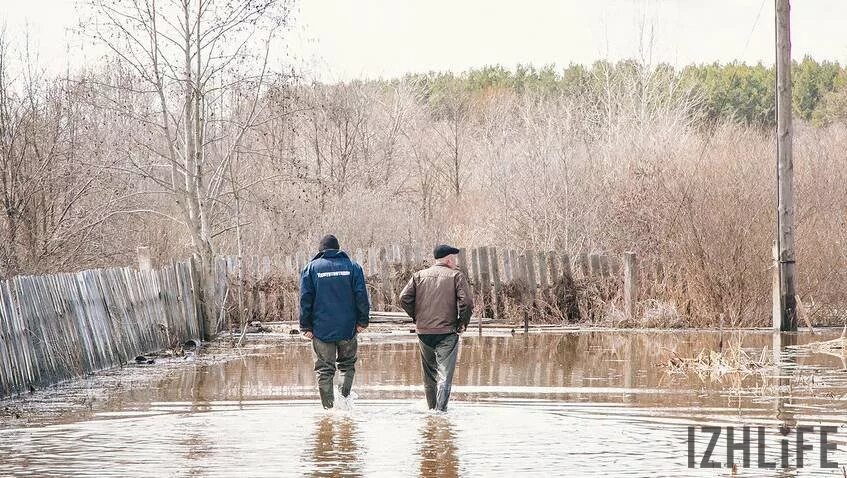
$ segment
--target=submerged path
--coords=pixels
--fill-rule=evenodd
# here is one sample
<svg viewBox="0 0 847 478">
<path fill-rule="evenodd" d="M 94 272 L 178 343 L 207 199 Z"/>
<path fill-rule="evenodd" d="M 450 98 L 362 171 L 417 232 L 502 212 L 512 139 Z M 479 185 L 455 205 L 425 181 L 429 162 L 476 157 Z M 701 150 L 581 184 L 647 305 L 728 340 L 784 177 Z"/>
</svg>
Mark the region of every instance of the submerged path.
<svg viewBox="0 0 847 478">
<path fill-rule="evenodd" d="M 706 332 L 582 331 L 578 332 L 464 337 L 451 407 L 445 415 L 424 411 L 416 345 L 409 334 L 362 334 L 359 369 L 354 390 L 360 395 L 352 411 L 322 411 L 318 404 L 309 345 L 301 340 L 248 349 L 239 355 L 215 351 L 212 356 L 135 368 L 90 381 L 88 389 L 79 382 L 26 398 L 33 402 L 52 395 L 53 414 L 43 419 L 17 423 L 6 415 L 6 428 L 0 431 L 0 476 L 295 476 L 567 476 L 569 470 L 610 475 L 715 476 L 715 471 L 687 468 L 687 429 L 689 425 L 766 425 L 769 439 L 775 440 L 778 426 L 840 424 L 847 394 L 847 376 L 840 358 L 831 355 L 792 352 L 780 373 L 713 376 L 671 373 L 660 365 L 668 349 L 686 357 L 736 341 L 748 350 L 759 351 L 773 343 L 771 334 L 747 331 L 719 334 Z M 749 469 L 742 476 L 777 476 L 774 470 Z M 800 476 L 815 476 L 828 470 L 807 466 Z M 837 450 L 830 458 L 847 464 L 844 450 Z M 68 402 L 69 413 L 58 413 L 57 399 Z M 710 436 L 697 435 L 697 448 L 704 449 Z M 800 342 L 831 337 L 799 336 Z M 21 400 L 2 402 L 7 407 L 21 406 Z M 768 458 L 778 455 L 778 445 L 768 450 Z M 109 385 L 99 389 L 96 380 Z"/>
</svg>

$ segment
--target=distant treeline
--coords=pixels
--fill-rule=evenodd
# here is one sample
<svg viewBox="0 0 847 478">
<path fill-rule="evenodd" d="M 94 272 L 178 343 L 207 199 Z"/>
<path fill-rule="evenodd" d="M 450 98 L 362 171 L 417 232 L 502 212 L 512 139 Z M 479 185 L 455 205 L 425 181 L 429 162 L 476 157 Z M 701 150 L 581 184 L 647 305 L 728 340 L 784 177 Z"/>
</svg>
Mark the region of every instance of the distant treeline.
<svg viewBox="0 0 847 478">
<path fill-rule="evenodd" d="M 392 80 L 387 83 L 414 82 L 425 88 L 431 102 L 449 96 L 458 90 L 482 94 L 500 89 L 541 95 L 592 96 L 602 95 L 610 77 L 618 76 L 649 75 L 652 80 L 660 78 L 676 86 L 678 94 L 690 96 L 698 106 L 695 111 L 702 114 L 702 119 L 711 123 L 724 120 L 762 127 L 773 126 L 775 119 L 774 106 L 775 72 L 773 67 L 740 63 L 691 65 L 678 69 L 664 63 L 649 70 L 632 59 L 615 63 L 600 61 L 589 66 L 571 65 L 563 69 L 553 66 L 537 67 L 520 65 L 514 69 L 492 66 L 469 70 L 463 73 L 435 72 L 407 75 L 401 79 Z M 819 126 L 847 117 L 847 69 L 837 62 L 817 61 L 808 56 L 793 65 L 793 103 L 796 116 Z"/>
</svg>

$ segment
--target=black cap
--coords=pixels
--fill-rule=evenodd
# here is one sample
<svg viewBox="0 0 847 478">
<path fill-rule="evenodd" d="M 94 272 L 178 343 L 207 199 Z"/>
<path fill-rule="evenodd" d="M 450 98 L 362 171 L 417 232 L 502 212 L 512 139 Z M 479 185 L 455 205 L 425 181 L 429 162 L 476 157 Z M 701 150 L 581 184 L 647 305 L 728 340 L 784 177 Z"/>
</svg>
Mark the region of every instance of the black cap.
<svg viewBox="0 0 847 478">
<path fill-rule="evenodd" d="M 457 254 L 461 251 L 453 246 L 443 245 L 437 245 L 434 249 L 433 253 L 435 259 L 440 259 L 449 255 L 453 254 Z"/>
<path fill-rule="evenodd" d="M 339 243 L 337 239 L 334 235 L 329 234 L 329 235 L 324 236 L 321 240 L 319 244 L 319 251 L 323 251 L 329 249 L 340 249 Z"/>
</svg>

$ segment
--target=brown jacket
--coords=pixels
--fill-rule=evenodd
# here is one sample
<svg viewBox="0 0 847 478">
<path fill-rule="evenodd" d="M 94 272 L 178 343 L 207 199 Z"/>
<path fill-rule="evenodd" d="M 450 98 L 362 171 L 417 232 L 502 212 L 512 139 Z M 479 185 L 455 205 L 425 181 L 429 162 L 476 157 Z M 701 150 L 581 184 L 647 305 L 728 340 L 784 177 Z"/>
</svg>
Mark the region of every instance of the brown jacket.
<svg viewBox="0 0 847 478">
<path fill-rule="evenodd" d="M 470 320 L 473 307 L 472 294 L 465 275 L 461 272 L 442 265 L 437 264 L 415 273 L 401 293 L 400 300 L 402 307 L 415 323 L 418 334 L 441 334 L 455 332 L 460 328 L 466 328 Z"/>
</svg>

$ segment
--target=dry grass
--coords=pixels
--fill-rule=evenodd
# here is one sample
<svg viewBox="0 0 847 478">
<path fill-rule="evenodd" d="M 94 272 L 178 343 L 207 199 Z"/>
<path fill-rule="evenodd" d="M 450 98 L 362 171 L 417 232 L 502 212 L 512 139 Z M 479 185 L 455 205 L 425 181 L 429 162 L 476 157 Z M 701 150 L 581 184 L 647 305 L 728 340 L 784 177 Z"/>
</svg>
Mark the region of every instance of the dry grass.
<svg viewBox="0 0 847 478">
<path fill-rule="evenodd" d="M 363 82 L 284 87 L 284 94 L 268 95 L 257 129 L 248 131 L 234 181 L 246 187 L 240 202 L 244 254 L 270 256 L 312 249 L 321 235 L 333 231 L 346 249 L 451 242 L 467 247 L 487 245 L 505 249 L 567 252 L 573 258 L 582 253 L 636 251 L 641 265 L 641 303 L 636 317 L 621 317 L 620 294 L 614 283 L 575 280 L 573 287 L 555 288 L 534 315 L 553 321 L 606 322 L 630 326 L 715 326 L 723 315 L 727 326 L 763 326 L 770 316 L 771 248 L 774 228 L 774 142 L 771 132 L 732 123 L 702 123 L 696 96 L 681 94 L 681 85 L 643 65 L 599 74 L 595 96 L 538 95 L 494 88 L 476 93 L 457 92 L 438 106 L 423 85 L 405 82 L 388 87 Z M 842 323 L 847 280 L 847 254 L 837 245 L 847 243 L 847 188 L 842 152 L 847 148 L 847 127 L 841 122 L 817 129 L 798 121 L 795 136 L 797 286 L 814 325 Z M 185 256 L 192 246 L 185 229 L 160 215 L 131 215 L 97 223 L 99 228 L 85 243 L 74 257 L 104 257 L 111 263 L 134 263 L 136 245 L 150 245 L 154 262 Z M 118 208 L 180 214 L 163 206 L 168 198 L 149 193 L 157 184 L 120 172 L 138 165 L 116 164 L 96 174 L 106 197 L 131 196 L 135 202 Z M 143 127 L 102 113 L 110 131 L 99 131 L 72 156 L 121 158 L 109 145 Z M 216 253 L 231 254 L 237 249 L 231 197 L 221 196 L 210 209 L 208 218 Z M 530 312 L 509 293 L 506 307 L 515 318 Z M 54 263 L 67 270 L 73 266 L 49 258 L 29 267 L 38 271 Z M 157 158 L 138 157 L 141 168 L 157 169 Z M 400 288 L 407 272 L 393 271 Z M 91 210 L 99 210 L 99 197 L 92 193 Z M 151 150 L 165 150 L 164 145 L 151 145 Z M 106 241 L 119 233 L 122 241 Z"/>
<path fill-rule="evenodd" d="M 712 350 L 703 350 L 697 356 L 690 358 L 679 357 L 674 351 L 668 351 L 669 356 L 666 361 L 660 364 L 673 373 L 694 373 L 703 378 L 707 377 L 716 378 L 729 374 L 747 375 L 767 371 L 774 367 L 773 357 L 768 348 L 764 347 L 760 354 L 750 354 L 740 346 L 740 342 L 736 341 L 731 343 L 723 350 L 718 351 Z"/>
<path fill-rule="evenodd" d="M 805 350 L 815 353 L 820 353 L 830 355 L 841 358 L 847 357 L 847 325 L 845 325 L 839 338 L 826 341 L 816 341 L 801 345 L 792 346 L 791 348 Z"/>
</svg>

